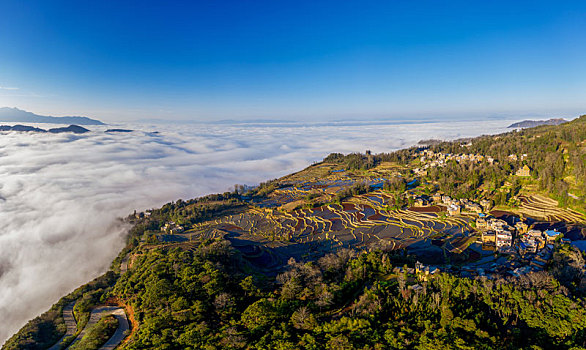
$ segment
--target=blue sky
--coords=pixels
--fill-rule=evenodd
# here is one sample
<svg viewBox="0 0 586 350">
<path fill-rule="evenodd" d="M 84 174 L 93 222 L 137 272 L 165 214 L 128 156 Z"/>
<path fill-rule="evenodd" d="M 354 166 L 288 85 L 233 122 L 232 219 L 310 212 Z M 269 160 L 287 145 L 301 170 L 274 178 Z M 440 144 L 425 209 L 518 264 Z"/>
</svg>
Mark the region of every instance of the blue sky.
<svg viewBox="0 0 586 350">
<path fill-rule="evenodd" d="M 581 1 L 354 1 L 16 1 L 0 0 L 0 106 L 17 107 L 42 114 L 91 116 L 110 121 L 156 118 L 174 120 L 263 119 L 393 119 L 548 115 L 572 117 L 586 112 L 586 3 Z"/>
</svg>

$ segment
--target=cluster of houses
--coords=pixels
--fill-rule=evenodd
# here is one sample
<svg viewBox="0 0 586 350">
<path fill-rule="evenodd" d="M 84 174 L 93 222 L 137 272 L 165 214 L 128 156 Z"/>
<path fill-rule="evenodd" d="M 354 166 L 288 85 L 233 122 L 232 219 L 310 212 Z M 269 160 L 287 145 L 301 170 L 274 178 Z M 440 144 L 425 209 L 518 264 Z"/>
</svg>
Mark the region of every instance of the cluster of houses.
<svg viewBox="0 0 586 350">
<path fill-rule="evenodd" d="M 462 162 L 466 162 L 479 163 L 485 160 L 492 165 L 496 161 L 493 157 L 475 153 L 476 154 L 456 154 L 436 152 L 428 149 L 422 149 L 417 155 L 422 163 L 426 163 L 430 167 L 441 166 L 450 160 L 454 160 L 459 163 Z M 527 154 L 518 155 L 514 154 L 510 154 L 507 158 L 511 161 L 523 161 L 529 158 Z"/>
<path fill-rule="evenodd" d="M 424 149 L 417 153 L 417 156 L 423 165 L 419 168 L 415 168 L 414 171 L 415 175 L 423 176 L 427 175 L 427 169 L 435 167 L 444 167 L 448 161 L 453 160 L 459 163 L 463 162 L 480 163 L 485 160 L 491 165 L 498 161 L 492 157 L 479 154 L 446 154 L 439 152 L 435 152 L 428 149 Z M 515 176 L 527 177 L 531 175 L 531 170 L 526 164 L 515 172 Z M 526 153 L 519 156 L 515 154 L 510 154 L 507 158 L 511 161 L 522 161 L 526 160 L 528 156 Z"/>
<path fill-rule="evenodd" d="M 503 220 L 480 213 L 476 221 L 477 229 L 483 232 L 481 236 L 483 249 L 497 250 L 501 255 L 495 260 L 473 266 L 442 265 L 441 270 L 464 277 L 473 278 L 477 277 L 494 278 L 505 276 L 520 276 L 531 272 L 544 270 L 553 255 L 555 243 L 570 244 L 570 240 L 562 237 L 561 233 L 555 229 L 539 230 L 531 227 L 521 218 L 515 219 L 514 224 L 510 224 Z M 414 281 L 425 281 L 440 271 L 438 266 L 427 266 L 417 262 L 414 268 L 408 268 L 396 267 L 394 273 L 406 273 L 414 276 Z M 416 284 L 409 288 L 418 289 L 420 285 Z"/>
<path fill-rule="evenodd" d="M 436 203 L 444 203 L 447 207 L 448 214 L 452 216 L 459 215 L 464 210 L 475 213 L 482 213 L 483 211 L 487 211 L 491 208 L 492 204 L 489 200 L 484 199 L 479 202 L 478 203 L 465 198 L 461 199 L 454 199 L 449 196 L 437 194 L 432 197 Z"/>
<path fill-rule="evenodd" d="M 453 160 L 459 163 L 463 162 L 480 163 L 485 160 L 490 164 L 494 164 L 495 160 L 493 157 L 477 154 L 452 154 L 450 153 L 446 154 L 439 152 L 435 152 L 428 149 L 424 149 L 417 154 L 423 167 L 414 169 L 415 174 L 420 175 L 427 175 L 427 169 L 435 167 L 444 167 L 448 161 Z"/>
<path fill-rule="evenodd" d="M 446 154 L 439 152 L 435 152 L 428 149 L 424 149 L 418 153 L 421 163 L 428 163 L 430 167 L 438 166 L 439 164 L 443 164 L 450 160 L 454 160 L 458 162 L 466 162 L 479 163 L 485 160 L 492 159 L 491 162 L 495 160 L 491 157 L 486 157 L 480 154 L 452 154 L 450 153 Z M 436 165 L 432 165 L 433 162 Z"/>
<path fill-rule="evenodd" d="M 477 213 L 481 213 L 489 210 L 491 206 L 491 202 L 487 200 L 481 200 L 479 204 L 466 198 L 458 200 L 452 199 L 448 196 L 443 196 L 442 200 L 445 204 L 449 204 L 448 209 L 448 213 L 451 215 L 456 215 L 460 214 L 461 210 L 464 209 L 471 212 Z"/>
<path fill-rule="evenodd" d="M 476 228 L 482 231 L 482 243 L 485 245 L 493 245 L 500 251 L 505 251 L 513 245 L 513 232 L 516 227 L 509 226 L 506 221 L 494 218 L 490 218 L 483 214 L 480 214 L 476 221 Z"/>
<path fill-rule="evenodd" d="M 494 250 L 500 253 L 502 257 L 489 264 L 474 267 L 468 266 L 443 266 L 442 270 L 465 277 L 481 277 L 492 278 L 506 275 L 519 276 L 532 271 L 542 271 L 554 253 L 554 242 L 558 241 L 563 244 L 571 244 L 570 240 L 562 237 L 559 231 L 550 229 L 546 230 L 539 230 L 531 227 L 522 218 L 515 218 L 510 222 L 484 214 L 490 210 L 492 203 L 487 200 L 476 202 L 466 199 L 453 199 L 439 192 L 430 197 L 417 197 L 415 203 L 425 205 L 433 202 L 447 206 L 450 215 L 458 215 L 464 209 L 470 212 L 474 212 L 478 215 L 475 221 L 476 227 L 481 233 L 481 241 L 483 250 Z M 436 273 L 436 267 L 426 267 L 418 263 L 415 268 L 408 272 L 418 275 L 421 281 Z"/>
<path fill-rule="evenodd" d="M 566 238 L 561 238 L 561 233 L 556 230 L 543 230 L 532 229 L 522 220 L 517 221 L 513 227 L 503 220 L 480 215 L 476 221 L 477 228 L 482 231 L 482 240 L 483 248 L 488 248 L 492 247 L 502 254 L 512 255 L 512 259 L 508 259 L 505 264 L 494 264 L 490 268 L 491 272 L 507 273 L 517 277 L 532 271 L 540 271 L 544 269 L 547 263 L 551 259 L 554 248 L 554 244 L 558 239 L 563 244 L 571 244 L 570 240 Z"/>
<path fill-rule="evenodd" d="M 474 213 L 481 213 L 484 211 L 488 211 L 492 206 L 491 201 L 484 199 L 478 202 L 478 203 L 468 199 L 454 199 L 447 195 L 443 195 L 439 192 L 437 192 L 430 197 L 423 195 L 412 194 L 411 196 L 414 206 L 419 207 L 427 206 L 433 204 L 443 204 L 447 206 L 448 213 L 453 216 L 461 214 L 461 212 L 465 210 Z"/>
<path fill-rule="evenodd" d="M 544 270 L 547 264 L 553 255 L 554 248 L 554 244 L 546 244 L 543 248 L 535 253 L 526 254 L 522 255 L 518 254 L 509 256 L 509 258 L 502 257 L 491 263 L 481 267 L 462 266 L 459 271 L 451 271 L 459 273 L 461 277 L 474 277 L 478 276 L 492 278 L 506 276 L 513 276 L 518 277 L 525 274 Z M 511 247 L 511 252 L 515 249 Z"/>
<path fill-rule="evenodd" d="M 162 228 L 161 226 L 161 231 L 162 231 L 168 234 L 176 234 L 184 232 L 184 228 L 181 226 L 176 224 L 175 222 L 171 221 L 172 222 L 167 222 Z"/>
<path fill-rule="evenodd" d="M 482 230 L 482 243 L 488 245 L 493 245 L 497 248 L 513 246 L 513 234 L 516 234 L 516 246 L 520 254 L 531 253 L 536 253 L 548 244 L 553 244 L 560 235 L 560 232 L 553 230 L 547 230 L 543 231 L 534 229 L 530 229 L 526 222 L 520 220 L 513 226 L 509 225 L 506 221 L 500 219 L 489 217 L 483 214 L 479 214 L 479 216 L 476 220 L 476 225 L 477 229 Z M 567 243 L 565 238 L 563 243 Z"/>
<path fill-rule="evenodd" d="M 510 154 L 508 157 L 508 159 L 512 161 L 516 161 L 518 160 L 522 161 L 526 159 L 527 159 L 528 155 L 527 154 L 523 154 L 519 156 L 518 156 L 515 154 Z"/>
<path fill-rule="evenodd" d="M 524 255 L 528 253 L 537 253 L 548 245 L 552 245 L 560 236 L 560 232 L 553 230 L 546 230 L 544 231 L 532 229 L 524 233 L 519 234 L 518 246 L 518 250 L 521 255 Z M 572 243 L 568 238 L 561 238 L 560 241 L 565 244 Z"/>
</svg>

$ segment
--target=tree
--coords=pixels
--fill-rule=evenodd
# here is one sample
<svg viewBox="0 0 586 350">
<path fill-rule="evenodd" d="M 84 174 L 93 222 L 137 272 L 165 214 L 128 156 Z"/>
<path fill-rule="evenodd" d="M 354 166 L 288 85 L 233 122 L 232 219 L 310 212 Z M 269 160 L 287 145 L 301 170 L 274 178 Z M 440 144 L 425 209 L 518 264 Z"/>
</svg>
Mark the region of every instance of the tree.
<svg viewBox="0 0 586 350">
<path fill-rule="evenodd" d="M 294 312 L 291 317 L 291 321 L 293 325 L 296 329 L 311 330 L 317 325 L 317 321 L 313 315 L 310 311 L 308 307 L 304 306 Z"/>
</svg>

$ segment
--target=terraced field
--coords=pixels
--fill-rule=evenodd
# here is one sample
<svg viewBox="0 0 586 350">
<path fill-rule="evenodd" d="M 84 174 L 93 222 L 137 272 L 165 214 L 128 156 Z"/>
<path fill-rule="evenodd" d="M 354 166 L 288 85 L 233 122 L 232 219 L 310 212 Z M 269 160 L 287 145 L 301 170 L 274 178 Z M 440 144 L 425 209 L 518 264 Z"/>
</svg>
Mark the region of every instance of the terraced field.
<svg viewBox="0 0 586 350">
<path fill-rule="evenodd" d="M 431 244 L 431 239 L 444 242 L 448 246 L 448 251 L 461 252 L 469 240 L 467 235 L 470 229 L 467 217 L 455 217 L 441 218 L 435 213 L 424 213 L 406 210 L 387 210 L 389 203 L 393 200 L 381 191 L 376 191 L 364 195 L 356 196 L 339 204 L 330 204 L 310 209 L 283 210 L 276 208 L 266 208 L 252 207 L 243 213 L 221 217 L 195 226 L 185 234 L 189 239 L 226 238 L 230 240 L 233 246 L 241 251 L 247 259 L 256 265 L 270 270 L 279 266 L 291 256 L 300 258 L 309 254 L 318 254 L 342 247 L 369 248 L 374 246 L 389 249 L 405 248 L 415 243 L 424 243 Z"/>
<path fill-rule="evenodd" d="M 264 200 L 254 204 L 262 208 L 279 208 L 287 210 L 294 209 L 293 203 L 301 204 L 306 196 L 313 195 L 322 198 L 322 202 L 332 200 L 338 192 L 358 183 L 363 183 L 378 189 L 382 188 L 385 179 L 377 172 L 367 175 L 358 175 L 336 168 L 330 164 L 325 163 L 308 168 L 301 173 L 292 174 L 281 179 L 282 187 L 274 191 Z"/>
<path fill-rule="evenodd" d="M 187 244 L 191 241 L 218 238 L 226 238 L 250 262 L 258 268 L 273 271 L 283 266 L 290 257 L 303 259 L 314 255 L 319 255 L 341 248 L 369 249 L 374 247 L 392 250 L 404 248 L 417 250 L 425 254 L 428 249 L 457 253 L 461 253 L 471 241 L 471 227 L 467 224 L 473 218 L 464 216 L 456 217 L 445 217 L 441 206 L 418 210 L 394 210 L 395 199 L 381 189 L 384 180 L 379 173 L 365 173 L 358 175 L 322 163 L 302 173 L 291 175 L 280 180 L 280 187 L 261 200 L 251 200 L 248 208 L 240 213 L 218 216 L 213 220 L 197 224 L 181 235 L 164 235 L 161 240 L 169 244 Z M 372 192 L 353 196 L 338 204 L 335 200 L 337 193 L 359 183 L 368 185 Z M 392 167 L 386 171 L 397 171 Z"/>
<path fill-rule="evenodd" d="M 552 199 L 538 195 L 528 196 L 521 197 L 521 204 L 519 208 L 520 213 L 526 216 L 541 219 L 548 221 L 562 221 L 575 224 L 586 224 L 586 218 L 582 213 L 569 209 L 558 207 L 558 202 Z"/>
</svg>

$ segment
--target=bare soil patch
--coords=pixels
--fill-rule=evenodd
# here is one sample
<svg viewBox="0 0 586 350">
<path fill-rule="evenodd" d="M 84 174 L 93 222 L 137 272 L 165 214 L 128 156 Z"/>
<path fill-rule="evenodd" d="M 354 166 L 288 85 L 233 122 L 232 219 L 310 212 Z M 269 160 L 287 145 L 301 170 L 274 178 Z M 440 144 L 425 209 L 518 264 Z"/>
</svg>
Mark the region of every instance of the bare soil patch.
<svg viewBox="0 0 586 350">
<path fill-rule="evenodd" d="M 443 211 L 441 210 L 443 209 L 438 206 L 429 206 L 425 207 L 410 207 L 408 210 L 410 211 L 422 213 L 437 213 Z"/>
</svg>

